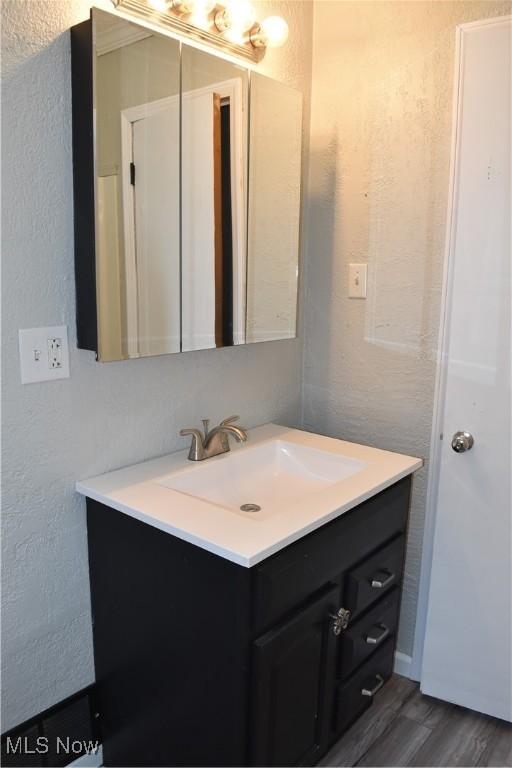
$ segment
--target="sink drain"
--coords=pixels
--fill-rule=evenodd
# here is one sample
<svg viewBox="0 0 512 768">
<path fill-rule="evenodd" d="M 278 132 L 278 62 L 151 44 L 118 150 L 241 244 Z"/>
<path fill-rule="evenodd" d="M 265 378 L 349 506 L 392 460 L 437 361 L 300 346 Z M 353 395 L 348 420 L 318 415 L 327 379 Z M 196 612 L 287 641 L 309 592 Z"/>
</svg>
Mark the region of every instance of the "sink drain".
<svg viewBox="0 0 512 768">
<path fill-rule="evenodd" d="M 248 503 L 240 506 L 240 510 L 246 512 L 257 512 L 261 510 L 261 508 L 259 505 L 252 503 Z"/>
</svg>

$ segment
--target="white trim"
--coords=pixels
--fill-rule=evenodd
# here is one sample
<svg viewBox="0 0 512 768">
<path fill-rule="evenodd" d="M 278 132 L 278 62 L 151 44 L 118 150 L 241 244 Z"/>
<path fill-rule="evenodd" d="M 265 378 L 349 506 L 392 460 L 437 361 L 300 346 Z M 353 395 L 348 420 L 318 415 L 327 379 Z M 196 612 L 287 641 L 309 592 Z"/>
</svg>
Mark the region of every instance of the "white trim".
<svg viewBox="0 0 512 768">
<path fill-rule="evenodd" d="M 512 15 L 504 15 L 502 16 L 492 17 L 465 23 L 461 24 L 457 26 L 456 31 L 460 30 L 463 32 L 491 25 L 499 25 L 505 21 L 512 22 Z"/>
<path fill-rule="evenodd" d="M 127 350 L 128 357 L 138 357 L 138 304 L 137 271 L 135 240 L 135 208 L 134 189 L 130 180 L 129 164 L 133 159 L 133 143 L 132 124 L 127 113 L 133 110 L 121 110 L 120 116 L 121 124 L 121 170 L 122 192 L 123 234 L 125 269 L 126 300 Z"/>
<path fill-rule="evenodd" d="M 246 237 L 248 212 L 246 202 L 245 176 L 244 172 L 246 165 L 244 154 L 243 135 L 243 95 L 241 78 L 235 78 L 225 83 L 231 87 L 230 102 L 230 129 L 231 139 L 230 146 L 232 211 L 233 265 L 233 289 L 234 293 L 233 308 L 233 344 L 245 344 L 246 310 Z"/>
<path fill-rule="evenodd" d="M 396 650 L 394 660 L 394 673 L 398 674 L 418 682 L 419 678 L 414 675 L 411 656 Z"/>
<path fill-rule="evenodd" d="M 447 322 L 448 313 L 450 309 L 453 283 L 453 258 L 456 222 L 455 205 L 458 195 L 459 137 L 458 130 L 462 114 L 462 105 L 460 97 L 463 83 L 464 36 L 475 29 L 511 20 L 512 16 L 503 16 L 457 25 L 455 33 L 456 37 L 452 117 L 451 151 L 445 247 L 436 376 L 429 461 L 426 506 L 414 641 L 410 677 L 416 680 L 421 680 L 425 633 L 427 620 L 437 503 L 441 448 L 441 432 L 444 415 L 444 408 L 449 340 Z"/>
<path fill-rule="evenodd" d="M 121 113 L 122 117 L 130 124 L 139 120 L 147 118 L 165 110 L 179 101 L 179 94 L 176 95 L 165 97 L 149 102 L 123 109 Z"/>
<path fill-rule="evenodd" d="M 100 744 L 96 753 L 91 753 L 82 755 L 67 765 L 71 766 L 75 766 L 83 768 L 100 768 L 103 764 L 102 744 Z"/>
</svg>

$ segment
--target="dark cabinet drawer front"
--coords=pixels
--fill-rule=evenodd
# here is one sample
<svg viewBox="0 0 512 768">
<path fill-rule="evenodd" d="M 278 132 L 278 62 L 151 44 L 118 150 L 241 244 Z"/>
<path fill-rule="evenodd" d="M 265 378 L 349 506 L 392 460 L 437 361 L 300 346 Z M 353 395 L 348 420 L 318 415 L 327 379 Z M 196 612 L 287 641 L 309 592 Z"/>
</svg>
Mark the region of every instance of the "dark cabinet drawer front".
<svg viewBox="0 0 512 768">
<path fill-rule="evenodd" d="M 346 581 L 344 606 L 351 611 L 352 620 L 393 588 L 400 584 L 402 574 L 405 540 L 405 536 L 400 535 L 348 573 Z"/>
<path fill-rule="evenodd" d="M 374 696 L 393 672 L 394 640 L 390 638 L 354 675 L 345 682 L 339 685 L 337 693 L 334 715 L 334 730 L 336 734 L 341 733 L 371 705 Z"/>
<path fill-rule="evenodd" d="M 350 569 L 364 557 L 366 553 L 376 549 L 395 535 L 405 531 L 409 504 L 410 478 L 407 477 L 304 538 L 291 545 L 254 568 L 254 631 L 261 632 L 278 620 L 287 612 L 332 580 L 338 579 L 343 571 Z M 399 571 L 395 583 L 399 581 Z"/>
<path fill-rule="evenodd" d="M 340 638 L 339 673 L 340 679 L 345 679 L 362 663 L 381 647 L 385 644 L 386 640 L 395 634 L 398 616 L 400 593 L 399 588 L 394 588 L 381 600 L 362 618 L 349 626 L 347 630 L 343 632 Z"/>
</svg>

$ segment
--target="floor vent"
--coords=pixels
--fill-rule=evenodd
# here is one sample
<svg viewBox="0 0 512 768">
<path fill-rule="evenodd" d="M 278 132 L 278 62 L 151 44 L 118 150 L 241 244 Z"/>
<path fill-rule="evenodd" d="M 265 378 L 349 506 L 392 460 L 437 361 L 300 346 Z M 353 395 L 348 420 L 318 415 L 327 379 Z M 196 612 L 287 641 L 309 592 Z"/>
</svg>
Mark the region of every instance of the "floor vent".
<svg viewBox="0 0 512 768">
<path fill-rule="evenodd" d="M 3 734 L 1 738 L 1 765 L 6 768 L 10 766 L 34 766 L 59 768 L 70 764 L 82 757 L 96 754 L 100 746 L 99 717 L 96 706 L 96 691 L 93 685 L 86 688 Z"/>
</svg>

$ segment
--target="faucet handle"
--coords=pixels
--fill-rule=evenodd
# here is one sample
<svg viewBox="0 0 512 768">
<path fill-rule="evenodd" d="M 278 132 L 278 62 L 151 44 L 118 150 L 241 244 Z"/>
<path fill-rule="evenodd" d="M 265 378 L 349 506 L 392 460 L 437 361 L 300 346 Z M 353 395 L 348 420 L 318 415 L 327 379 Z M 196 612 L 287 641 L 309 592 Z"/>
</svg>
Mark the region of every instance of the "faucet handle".
<svg viewBox="0 0 512 768">
<path fill-rule="evenodd" d="M 193 435 L 198 432 L 197 431 L 196 429 L 188 428 L 184 428 L 179 431 L 180 436 L 186 436 Z"/>
<path fill-rule="evenodd" d="M 238 421 L 241 417 L 237 415 L 233 415 L 221 421 L 220 426 L 226 426 L 233 423 L 234 422 Z"/>
</svg>

